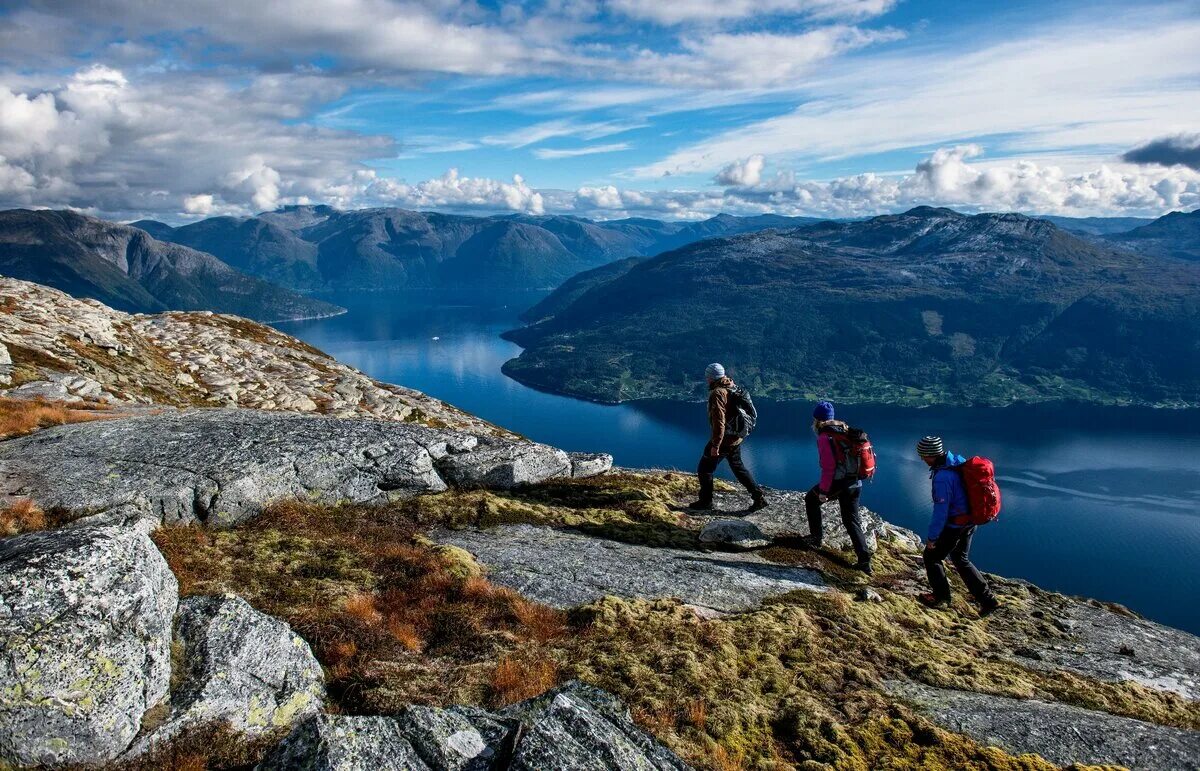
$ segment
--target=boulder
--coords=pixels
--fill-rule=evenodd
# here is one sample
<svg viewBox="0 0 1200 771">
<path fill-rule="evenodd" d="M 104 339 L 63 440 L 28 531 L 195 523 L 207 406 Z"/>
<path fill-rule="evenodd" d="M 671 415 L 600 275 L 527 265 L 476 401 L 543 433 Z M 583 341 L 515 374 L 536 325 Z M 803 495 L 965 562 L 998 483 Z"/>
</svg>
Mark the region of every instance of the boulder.
<svg viewBox="0 0 1200 771">
<path fill-rule="evenodd" d="M 613 695 L 574 680 L 533 699 L 503 710 L 502 715 L 520 720 L 524 728 L 516 745 L 508 768 L 512 771 L 542 771 L 547 768 L 565 771 L 668 771 L 680 771 L 690 768 L 667 748 L 633 723 L 626 709 Z"/>
<path fill-rule="evenodd" d="M 571 531 L 528 525 L 510 525 L 487 530 L 442 531 L 433 535 L 436 540 L 462 548 L 473 554 L 487 569 L 489 579 L 518 591 L 525 597 L 557 607 L 571 607 L 611 595 L 652 599 L 674 596 L 689 604 L 720 611 L 733 612 L 756 608 L 764 598 L 797 590 L 825 591 L 827 585 L 816 571 L 771 563 L 752 554 L 726 553 L 717 554 L 669 548 L 656 548 L 602 539 Z"/>
<path fill-rule="evenodd" d="M 131 505 L 165 522 L 198 522 L 224 526 L 254 517 L 269 500 L 294 497 L 321 502 L 364 502 L 444 490 L 448 483 L 468 487 L 507 487 L 571 475 L 571 461 L 561 450 L 525 441 L 473 435 L 412 424 L 369 419 L 345 419 L 241 409 L 195 409 L 52 428 L 0 444 L 0 496 L 31 497 L 42 506 L 101 511 Z"/>
<path fill-rule="evenodd" d="M 0 762 L 19 766 L 105 763 L 123 751 L 136 734 L 146 711 L 165 699 L 169 685 L 171 632 L 178 600 L 178 585 L 162 556 L 143 529 L 88 524 L 64 530 L 26 534 L 0 542 Z"/>
<path fill-rule="evenodd" d="M 307 644 L 286 623 L 256 610 L 239 597 L 231 595 L 216 597 L 192 597 L 181 601 L 176 624 L 178 644 L 182 645 L 181 683 L 171 695 L 171 710 L 164 724 L 135 744 L 127 755 L 137 756 L 172 739 L 191 728 L 221 723 L 248 740 L 288 727 L 322 710 L 325 695 L 323 670 Z"/>
<path fill-rule="evenodd" d="M 446 709 L 411 704 L 395 717 L 402 733 L 429 767 L 441 771 L 487 771 L 493 767 L 504 752 L 506 742 L 515 727 L 514 721 L 504 721 L 482 710 L 468 707 L 454 707 Z"/>
<path fill-rule="evenodd" d="M 772 542 L 755 523 L 742 520 L 714 520 L 705 524 L 699 535 L 699 540 L 704 543 L 717 544 L 737 549 L 749 550 L 767 546 Z"/>
<path fill-rule="evenodd" d="M 581 453 L 577 452 L 569 454 L 572 466 L 571 474 L 572 478 L 583 478 L 595 476 L 609 471 L 613 465 L 613 457 L 606 453 Z"/>
<path fill-rule="evenodd" d="M 286 738 L 270 752 L 257 767 L 257 771 L 429 771 L 429 766 L 425 764 L 401 731 L 395 719 L 381 716 L 349 716 L 318 714 L 298 724 Z"/>
<path fill-rule="evenodd" d="M 571 477 L 573 464 L 565 452 L 548 446 L 487 438 L 482 438 L 477 448 L 467 453 L 448 455 L 439 463 L 438 468 L 446 482 L 455 487 L 505 489 L 553 478 Z"/>
</svg>

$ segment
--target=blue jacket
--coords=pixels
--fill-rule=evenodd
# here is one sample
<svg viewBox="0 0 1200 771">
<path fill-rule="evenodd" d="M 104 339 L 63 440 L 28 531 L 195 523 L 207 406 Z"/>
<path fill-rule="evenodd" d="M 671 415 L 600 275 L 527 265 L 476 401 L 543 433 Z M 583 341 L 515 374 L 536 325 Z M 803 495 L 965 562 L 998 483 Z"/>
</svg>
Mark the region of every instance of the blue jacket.
<svg viewBox="0 0 1200 771">
<path fill-rule="evenodd" d="M 945 465 L 931 469 L 933 510 L 927 540 L 932 541 L 937 538 L 945 527 L 958 527 L 947 522 L 951 517 L 968 513 L 968 500 L 960 474 L 953 468 L 964 463 L 964 457 L 948 452 Z"/>
</svg>

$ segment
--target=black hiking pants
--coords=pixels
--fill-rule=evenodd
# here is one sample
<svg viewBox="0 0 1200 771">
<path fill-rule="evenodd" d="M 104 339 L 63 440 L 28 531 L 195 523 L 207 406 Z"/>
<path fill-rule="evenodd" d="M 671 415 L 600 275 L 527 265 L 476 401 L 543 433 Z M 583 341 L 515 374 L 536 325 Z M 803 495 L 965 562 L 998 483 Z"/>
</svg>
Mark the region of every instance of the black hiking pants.
<svg viewBox="0 0 1200 771">
<path fill-rule="evenodd" d="M 834 480 L 827 496 L 829 500 L 838 500 L 842 522 L 848 533 L 855 553 L 859 560 L 865 562 L 870 560 L 870 554 L 867 547 L 859 509 L 859 501 L 861 493 L 861 484 L 856 484 L 857 480 Z M 805 494 L 805 505 L 810 534 L 815 542 L 819 544 L 823 539 L 823 522 L 819 497 L 820 492 L 819 485 L 815 485 Z"/>
<path fill-rule="evenodd" d="M 705 447 L 697 469 L 700 489 L 699 498 L 701 502 L 711 504 L 713 498 L 714 480 L 713 475 L 722 460 L 727 460 L 731 471 L 737 479 L 757 501 L 764 493 L 741 458 L 742 441 L 730 446 L 723 446 L 718 456 L 714 457 L 710 455 L 712 445 L 711 440 Z"/>
<path fill-rule="evenodd" d="M 945 527 L 932 546 L 924 551 L 923 559 L 932 592 L 939 601 L 949 601 L 951 597 L 951 587 L 942 561 L 948 557 L 977 602 L 986 603 L 994 601 L 994 597 L 990 587 L 980 572 L 969 560 L 969 551 L 976 526 L 971 525 L 961 528 Z"/>
</svg>

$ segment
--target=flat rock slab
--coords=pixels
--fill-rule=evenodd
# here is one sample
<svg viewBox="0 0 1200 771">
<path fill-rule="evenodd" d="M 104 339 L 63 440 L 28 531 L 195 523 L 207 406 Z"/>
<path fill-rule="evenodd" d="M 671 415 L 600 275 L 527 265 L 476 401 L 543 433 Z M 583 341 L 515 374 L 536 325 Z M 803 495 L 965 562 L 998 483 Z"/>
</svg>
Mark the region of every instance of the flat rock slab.
<svg viewBox="0 0 1200 771">
<path fill-rule="evenodd" d="M 1094 601 L 1042 593 L 1041 606 L 1048 606 L 1045 619 L 1062 632 L 1061 639 L 1049 641 L 1041 639 L 1009 636 L 1006 640 L 1011 648 L 1023 648 L 1035 650 L 1038 658 L 1021 657 L 1019 663 L 1033 668 L 1066 669 L 1097 679 L 1116 682 L 1133 681 L 1153 689 L 1175 693 L 1192 701 L 1200 700 L 1200 637 L 1121 612 Z"/>
<path fill-rule="evenodd" d="M 517 591 L 529 598 L 557 607 L 573 607 L 610 595 L 650 599 L 674 597 L 694 605 L 730 613 L 757 607 L 764 598 L 796 590 L 824 591 L 827 587 L 819 573 L 807 569 L 777 565 L 750 554 L 710 553 L 635 545 L 602 539 L 570 531 L 527 525 L 514 525 L 485 530 L 442 531 L 435 536 L 439 541 L 466 549 L 485 565 L 490 579 Z"/>
<path fill-rule="evenodd" d="M 572 460 L 561 450 L 533 443 L 372 419 L 343 419 L 242 409 L 197 409 L 58 427 L 0 444 L 0 496 L 31 497 L 42 506 L 101 511 L 132 506 L 163 522 L 201 522 L 220 525 L 236 523 L 256 515 L 266 503 L 283 497 L 326 502 L 359 502 L 445 490 L 447 486 L 503 488 L 573 475 Z"/>
<path fill-rule="evenodd" d="M 910 701 L 944 728 L 970 736 L 983 743 L 998 746 L 1013 754 L 1036 753 L 1056 764 L 1118 765 L 1133 769 L 1176 769 L 1195 768 L 1200 757 L 1200 732 L 1167 727 L 1063 704 L 1036 700 L 1022 700 L 962 691 L 940 689 L 912 683 L 893 683 L 888 685 L 891 692 Z"/>
</svg>

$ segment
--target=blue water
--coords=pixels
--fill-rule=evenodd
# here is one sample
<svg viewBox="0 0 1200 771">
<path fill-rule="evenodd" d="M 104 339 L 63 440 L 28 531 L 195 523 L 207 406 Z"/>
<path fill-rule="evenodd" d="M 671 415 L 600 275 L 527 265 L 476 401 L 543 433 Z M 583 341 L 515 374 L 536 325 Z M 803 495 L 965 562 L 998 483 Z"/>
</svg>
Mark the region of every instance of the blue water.
<svg viewBox="0 0 1200 771">
<path fill-rule="evenodd" d="M 972 553 L 982 569 L 1032 581 L 1046 588 L 1122 603 L 1153 619 L 1200 634 L 1200 410 L 1173 411 L 1132 408 L 1063 407 L 1009 408 L 903 408 L 846 406 L 838 415 L 869 430 L 877 450 L 880 472 L 863 494 L 863 502 L 890 520 L 924 534 L 928 519 L 928 472 L 911 449 L 921 435 L 940 433 L 957 453 L 986 455 L 995 461 L 1005 495 L 1002 520 L 981 530 Z M 498 336 L 518 324 L 515 316 L 543 296 L 537 293 L 403 292 L 328 297 L 351 312 L 331 319 L 279 324 L 282 329 L 381 380 L 416 388 L 531 438 L 573 451 L 605 451 L 624 466 L 694 468 L 706 436 L 706 416 L 701 404 L 655 401 L 606 406 L 535 391 L 502 375 L 501 364 L 520 350 Z M 809 427 L 809 404 L 758 401 L 761 425 L 747 445 L 746 459 L 763 484 L 804 490 L 816 481 L 816 455 Z"/>
</svg>

